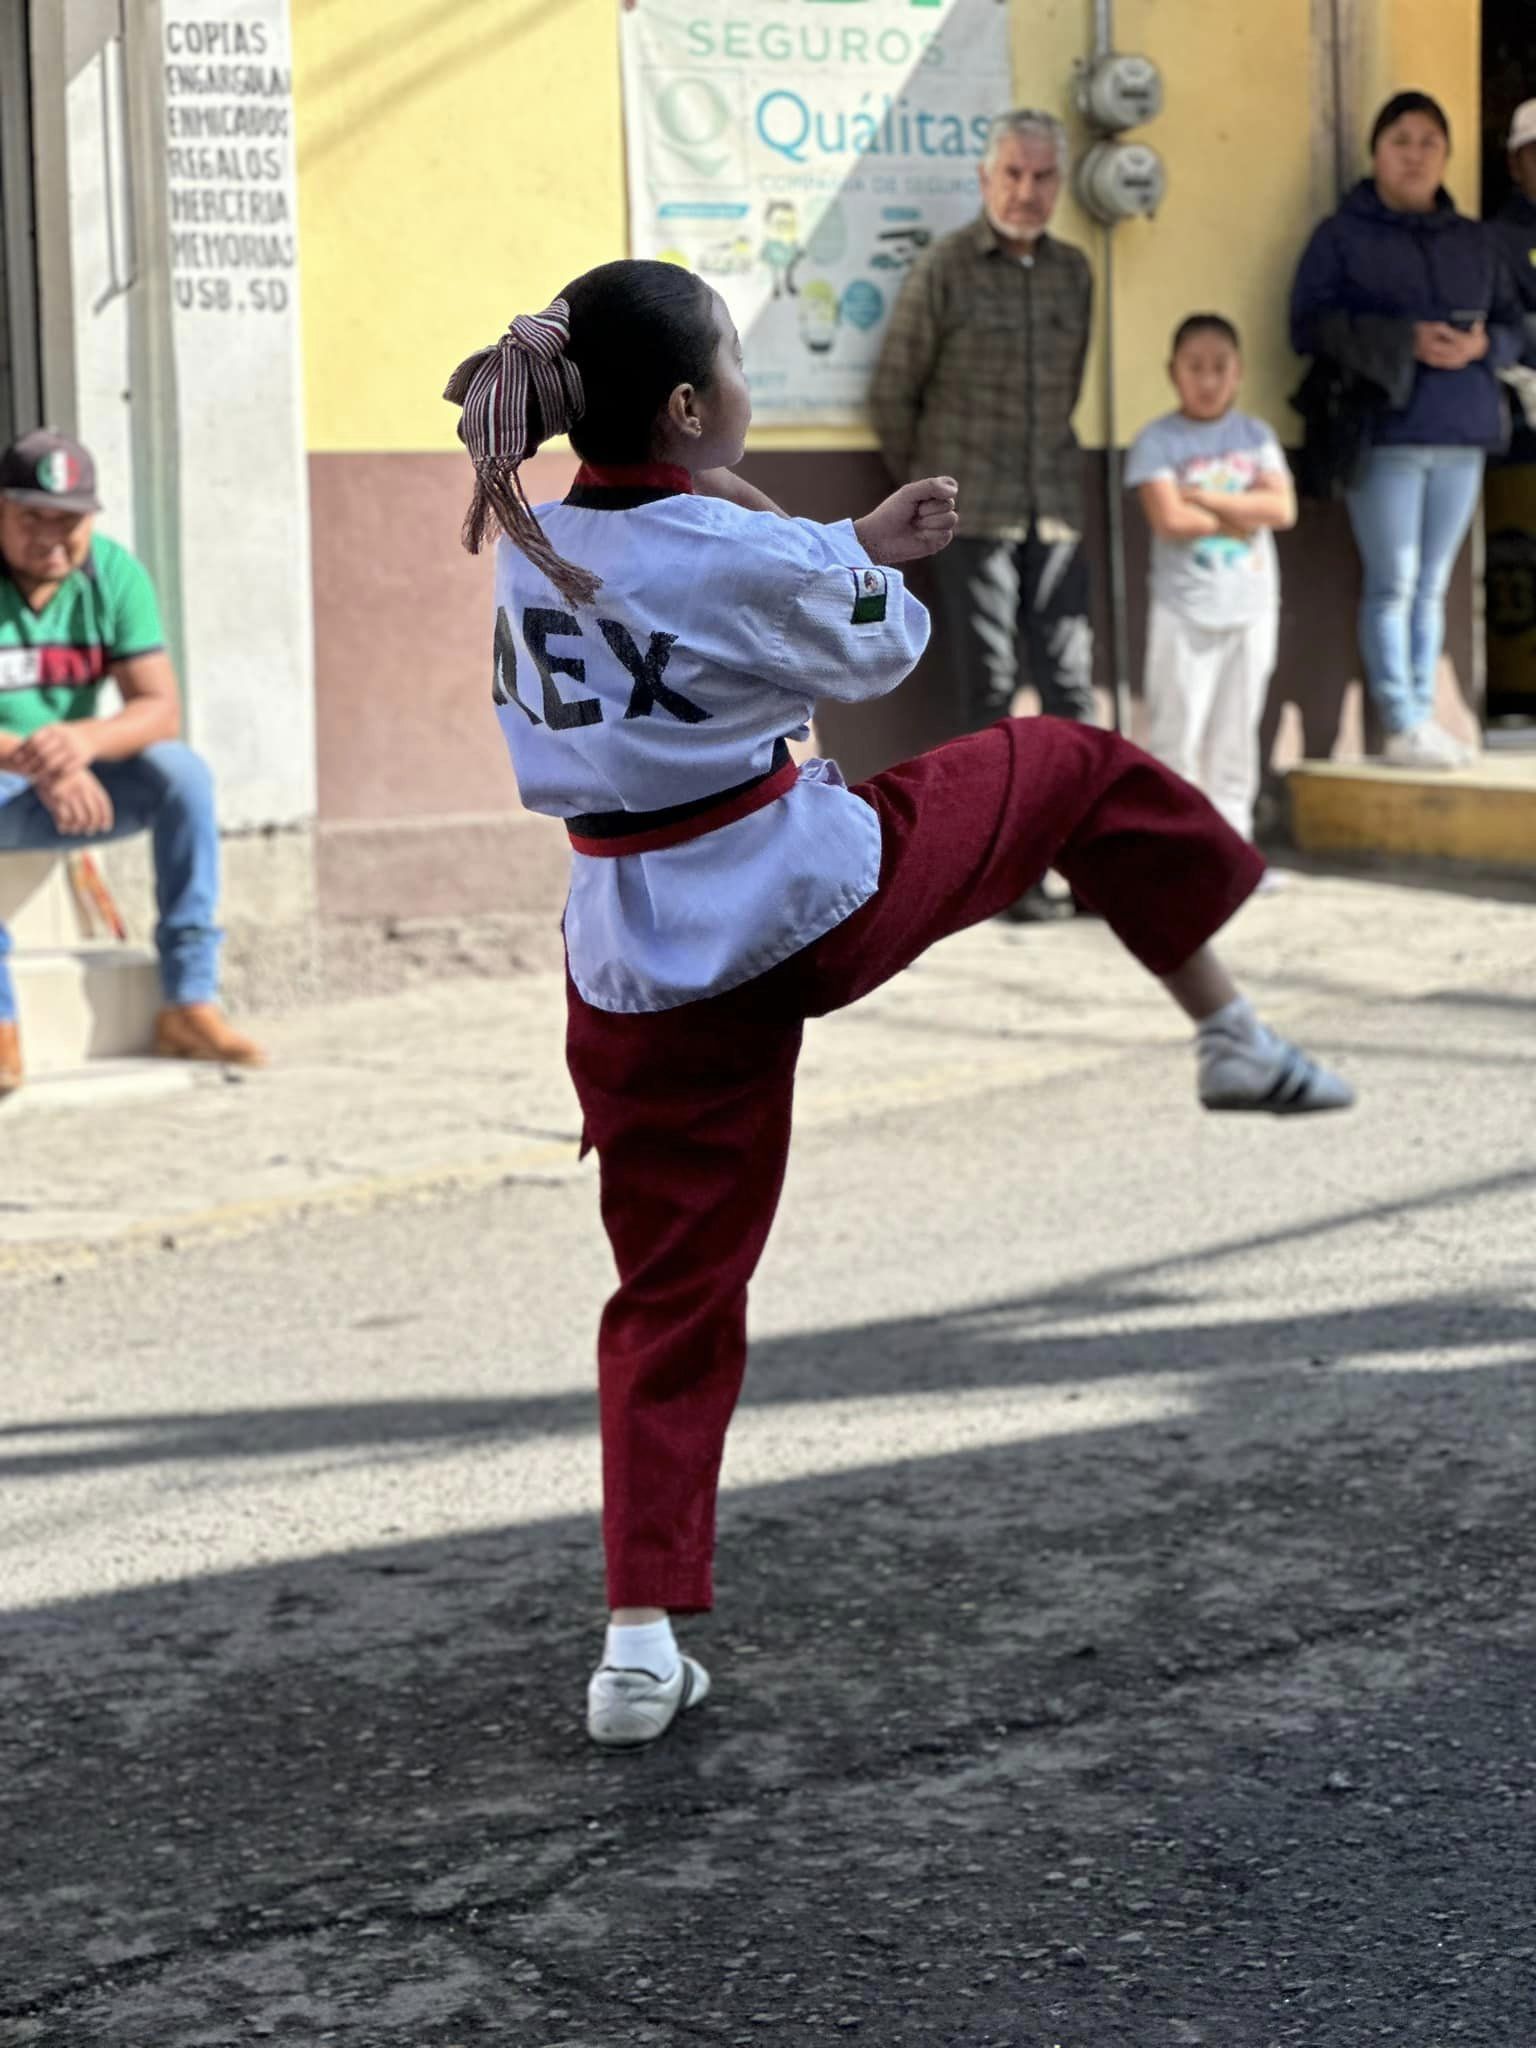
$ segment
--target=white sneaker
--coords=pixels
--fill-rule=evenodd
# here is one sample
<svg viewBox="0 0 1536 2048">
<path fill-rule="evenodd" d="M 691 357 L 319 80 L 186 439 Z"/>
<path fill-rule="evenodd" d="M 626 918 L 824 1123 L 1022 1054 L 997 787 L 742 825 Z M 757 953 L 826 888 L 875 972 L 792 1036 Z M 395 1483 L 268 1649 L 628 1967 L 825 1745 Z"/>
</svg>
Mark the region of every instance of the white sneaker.
<svg viewBox="0 0 1536 2048">
<path fill-rule="evenodd" d="M 1443 744 L 1454 755 L 1456 766 L 1468 766 L 1477 758 L 1477 749 L 1458 738 L 1436 722 L 1431 720 L 1431 730 Z"/>
<path fill-rule="evenodd" d="M 682 1654 L 672 1679 L 661 1681 L 648 1671 L 602 1666 L 593 1674 L 588 1687 L 588 1733 L 594 1742 L 605 1748 L 631 1748 L 653 1742 L 666 1732 L 678 1714 L 700 1704 L 708 1695 L 711 1681 L 702 1664 Z"/>
<path fill-rule="evenodd" d="M 1278 1115 L 1291 1115 L 1349 1108 L 1356 1099 L 1350 1084 L 1265 1027 L 1256 1039 L 1239 1039 L 1222 1034 L 1206 1034 L 1199 1043 L 1199 1098 L 1206 1110 L 1263 1112 Z"/>
<path fill-rule="evenodd" d="M 1429 720 L 1418 725 L 1386 736 L 1382 759 L 1389 765 L 1418 769 L 1449 771 L 1464 764 L 1465 754 L 1459 743 Z"/>
</svg>

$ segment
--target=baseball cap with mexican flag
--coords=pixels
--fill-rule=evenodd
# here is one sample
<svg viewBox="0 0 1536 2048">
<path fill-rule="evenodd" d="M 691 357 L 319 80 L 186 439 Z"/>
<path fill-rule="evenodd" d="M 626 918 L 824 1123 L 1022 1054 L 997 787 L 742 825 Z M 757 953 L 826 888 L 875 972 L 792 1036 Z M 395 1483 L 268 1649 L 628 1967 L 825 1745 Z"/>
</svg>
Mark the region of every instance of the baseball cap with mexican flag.
<svg viewBox="0 0 1536 2048">
<path fill-rule="evenodd" d="M 94 459 L 82 445 L 52 428 L 40 428 L 20 438 L 0 455 L 0 496 L 37 508 L 86 514 L 99 511 Z"/>
</svg>

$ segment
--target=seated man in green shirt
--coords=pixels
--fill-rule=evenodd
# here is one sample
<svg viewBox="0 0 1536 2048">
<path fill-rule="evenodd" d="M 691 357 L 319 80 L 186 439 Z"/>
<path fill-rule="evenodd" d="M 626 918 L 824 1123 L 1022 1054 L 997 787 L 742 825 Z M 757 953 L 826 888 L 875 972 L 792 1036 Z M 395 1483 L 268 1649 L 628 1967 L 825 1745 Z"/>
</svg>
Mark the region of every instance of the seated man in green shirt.
<svg viewBox="0 0 1536 2048">
<path fill-rule="evenodd" d="M 0 852 L 67 849 L 148 830 L 152 834 L 158 910 L 157 939 L 165 1001 L 156 1023 L 154 1050 L 164 1056 L 256 1066 L 264 1058 L 256 1044 L 232 1028 L 217 1005 L 219 846 L 211 777 L 203 761 L 178 740 L 181 699 L 165 647 L 156 596 L 146 570 L 124 548 L 95 532 L 95 464 L 85 448 L 52 430 L 37 430 L 0 453 Z M 24 1075 L 6 930 L 0 925 L 0 1096 L 18 1088 Z M 122 709 L 101 717 L 97 699 L 107 678 L 119 686 Z"/>
</svg>

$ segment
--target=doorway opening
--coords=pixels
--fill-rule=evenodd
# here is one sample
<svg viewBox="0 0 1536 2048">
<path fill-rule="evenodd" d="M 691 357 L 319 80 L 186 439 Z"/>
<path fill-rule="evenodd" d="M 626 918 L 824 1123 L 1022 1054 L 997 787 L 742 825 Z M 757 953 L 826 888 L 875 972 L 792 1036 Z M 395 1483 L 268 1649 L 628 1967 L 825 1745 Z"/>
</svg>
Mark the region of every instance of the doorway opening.
<svg viewBox="0 0 1536 2048">
<path fill-rule="evenodd" d="M 1536 376 L 1522 388 L 1518 383 L 1510 394 L 1516 427 L 1507 457 L 1490 464 L 1485 495 L 1486 720 L 1490 744 L 1536 745 Z M 1515 271 L 1528 313 L 1528 364 L 1536 373 L 1536 143 L 1522 152 L 1513 172 L 1507 146 L 1516 109 L 1536 97 L 1536 10 L 1528 0 L 1483 0 L 1481 97 L 1483 217 L 1494 224 Z"/>
<path fill-rule="evenodd" d="M 31 113 L 28 0 L 0 0 L 0 447 L 42 422 Z"/>
</svg>

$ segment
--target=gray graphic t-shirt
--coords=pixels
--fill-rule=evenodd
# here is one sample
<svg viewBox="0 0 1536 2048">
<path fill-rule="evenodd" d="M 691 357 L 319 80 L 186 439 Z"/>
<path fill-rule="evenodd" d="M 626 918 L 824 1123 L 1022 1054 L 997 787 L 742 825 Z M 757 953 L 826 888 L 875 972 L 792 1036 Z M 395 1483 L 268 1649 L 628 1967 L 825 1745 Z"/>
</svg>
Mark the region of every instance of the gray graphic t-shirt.
<svg viewBox="0 0 1536 2048">
<path fill-rule="evenodd" d="M 1278 604 L 1278 568 L 1273 533 L 1263 528 L 1247 539 L 1215 535 L 1179 542 L 1152 536 L 1151 595 L 1197 625 L 1213 629 L 1250 624 Z M 1238 493 L 1253 488 L 1262 472 L 1289 473 L 1286 459 L 1272 430 L 1262 421 L 1232 410 L 1216 421 L 1197 421 L 1175 412 L 1154 421 L 1137 436 L 1128 453 L 1124 479 L 1127 489 L 1166 477 L 1182 487 Z"/>
</svg>

